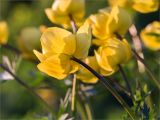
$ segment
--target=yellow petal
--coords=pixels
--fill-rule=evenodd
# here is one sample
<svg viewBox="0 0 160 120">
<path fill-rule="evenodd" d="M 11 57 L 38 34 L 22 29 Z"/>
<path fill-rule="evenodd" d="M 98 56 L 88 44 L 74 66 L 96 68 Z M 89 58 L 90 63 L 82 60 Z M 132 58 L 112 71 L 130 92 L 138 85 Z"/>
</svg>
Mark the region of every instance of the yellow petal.
<svg viewBox="0 0 160 120">
<path fill-rule="evenodd" d="M 87 23 L 88 22 L 91 24 L 92 30 L 94 36 L 100 39 L 106 39 L 108 36 L 108 34 L 106 34 L 106 24 L 108 19 L 108 15 L 110 15 L 106 13 L 108 13 L 108 10 L 105 10 L 105 13 L 107 14 L 104 14 L 100 12 L 98 14 L 92 15 L 87 19 Z"/>
<path fill-rule="evenodd" d="M 82 66 L 81 65 L 79 72 L 77 74 L 77 78 L 81 80 L 82 82 L 89 83 L 96 83 L 98 80 L 98 78 L 85 68 Z M 84 62 L 97 72 L 99 72 L 99 67 L 96 60 L 95 56 L 90 56 L 92 57 L 87 57 Z"/>
<path fill-rule="evenodd" d="M 45 9 L 45 12 L 47 16 L 50 21 L 56 24 L 59 24 L 66 28 L 68 28 L 70 25 L 70 20 L 68 14 L 61 14 L 49 8 Z"/>
<path fill-rule="evenodd" d="M 147 27 L 143 29 L 140 34 L 142 40 L 145 46 L 152 50 L 156 50 L 154 51 L 159 50 L 160 50 L 160 23 L 159 21 L 155 21 L 153 22 L 146 26 Z"/>
<path fill-rule="evenodd" d="M 69 7 L 71 6 L 71 2 L 74 0 L 55 0 L 52 6 L 52 8 L 53 10 L 62 14 L 68 14 L 69 12 Z"/>
<path fill-rule="evenodd" d="M 159 5 L 159 1 L 157 0 L 133 0 L 133 7 L 132 5 L 133 9 L 134 9 L 139 12 L 144 13 L 148 13 L 153 12 L 158 10 Z"/>
<path fill-rule="evenodd" d="M 128 30 L 132 23 L 131 18 L 131 17 L 127 11 L 122 8 L 118 7 L 119 6 L 114 6 L 111 11 L 109 18 L 107 22 L 107 27 L 106 25 L 107 32 L 108 34 L 112 34 L 117 33 L 122 36 L 124 36 Z"/>
<path fill-rule="evenodd" d="M 41 62 L 45 60 L 46 60 L 46 59 L 45 55 L 44 55 L 36 50 L 33 50 L 33 51 L 36 56 Z"/>
<path fill-rule="evenodd" d="M 51 27 L 53 28 L 48 28 L 43 34 L 41 38 L 42 50 L 43 53 L 51 52 L 54 53 L 59 53 L 57 54 L 63 53 L 68 55 L 72 55 L 75 52 L 76 46 L 75 36 L 70 32 L 64 29 L 59 28 L 55 27 Z"/>
<path fill-rule="evenodd" d="M 0 24 L 0 44 L 6 44 L 8 40 L 8 33 L 9 35 L 7 23 L 5 21 L 1 21 Z"/>
<path fill-rule="evenodd" d="M 54 55 L 49 58 L 48 58 L 44 61 L 39 64 L 37 65 L 39 66 L 37 66 L 39 70 L 49 75 L 58 79 L 63 79 L 69 74 L 71 67 L 71 65 L 67 63 L 71 62 L 70 61 L 70 57 L 66 55 L 60 54 L 56 54 Z"/>
<path fill-rule="evenodd" d="M 74 54 L 74 56 L 80 59 L 82 59 L 86 57 L 87 57 L 88 53 L 91 43 L 91 28 L 89 24 L 83 24 L 85 25 L 81 26 L 77 32 L 76 37 L 76 50 Z"/>
</svg>

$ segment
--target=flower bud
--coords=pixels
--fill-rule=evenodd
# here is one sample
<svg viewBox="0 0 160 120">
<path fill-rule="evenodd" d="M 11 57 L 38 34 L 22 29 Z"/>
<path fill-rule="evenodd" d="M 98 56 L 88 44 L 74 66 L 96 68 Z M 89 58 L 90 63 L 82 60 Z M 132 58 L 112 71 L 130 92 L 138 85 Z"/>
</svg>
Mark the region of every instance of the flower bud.
<svg viewBox="0 0 160 120">
<path fill-rule="evenodd" d="M 19 49 L 22 53 L 22 56 L 27 59 L 35 59 L 35 55 L 33 53 L 33 49 L 40 49 L 40 41 L 39 41 L 41 33 L 40 32 L 38 28 L 32 27 L 27 27 L 23 29 L 22 30 L 17 40 L 17 42 Z"/>
</svg>

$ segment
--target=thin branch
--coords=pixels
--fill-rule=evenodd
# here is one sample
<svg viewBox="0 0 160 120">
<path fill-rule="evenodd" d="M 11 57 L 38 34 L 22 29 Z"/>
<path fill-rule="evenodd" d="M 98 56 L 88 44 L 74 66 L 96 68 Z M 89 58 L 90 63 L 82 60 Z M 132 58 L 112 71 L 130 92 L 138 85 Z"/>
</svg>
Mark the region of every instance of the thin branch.
<svg viewBox="0 0 160 120">
<path fill-rule="evenodd" d="M 18 49 L 8 44 L 3 44 L 5 45 L 1 45 L 2 47 L 16 53 L 18 55 L 22 54 L 21 53 Z"/>
<path fill-rule="evenodd" d="M 131 98 L 131 93 L 124 87 L 118 83 L 116 82 L 118 81 L 113 80 L 115 79 L 110 78 L 111 82 L 115 87 L 118 91 L 123 92 L 129 97 Z"/>
<path fill-rule="evenodd" d="M 31 95 L 33 95 L 45 105 L 49 113 L 50 111 L 52 114 L 53 116 L 54 114 L 53 118 L 55 115 L 55 114 L 53 110 L 40 96 L 35 92 L 34 91 L 30 86 L 29 86 L 22 80 L 18 77 L 9 69 L 4 65 L 0 63 L 0 67 L 6 71 L 12 76 L 13 76 L 16 81 L 25 88 L 29 91 L 31 91 L 29 92 L 33 94 Z"/>
<path fill-rule="evenodd" d="M 121 65 L 119 65 L 119 69 L 124 80 L 129 91 L 131 95 L 131 96 L 133 100 L 133 94 L 131 88 L 131 87 L 128 80 L 126 75 Z"/>
<path fill-rule="evenodd" d="M 71 105 L 71 110 L 74 111 L 75 109 L 75 104 L 76 90 L 76 74 L 73 74 L 73 78 L 72 87 L 72 92 Z"/>
<path fill-rule="evenodd" d="M 134 55 L 140 62 L 144 64 L 146 71 L 148 74 L 153 80 L 155 84 L 158 88 L 159 90 L 160 88 L 160 84 L 158 80 L 157 80 L 148 66 L 145 62 L 144 59 L 139 56 L 137 52 L 133 49 L 132 50 L 132 51 Z"/>
<path fill-rule="evenodd" d="M 99 79 L 101 84 L 105 86 L 105 89 L 106 87 L 108 91 L 109 90 L 112 94 L 124 108 L 126 111 L 130 116 L 133 120 L 137 118 L 136 117 L 133 112 L 127 104 L 117 92 L 114 88 L 113 90 L 113 88 L 110 84 L 105 78 L 100 75 L 89 66 L 80 60 L 74 57 L 73 57 L 70 59 L 78 63 L 87 69 Z"/>
</svg>

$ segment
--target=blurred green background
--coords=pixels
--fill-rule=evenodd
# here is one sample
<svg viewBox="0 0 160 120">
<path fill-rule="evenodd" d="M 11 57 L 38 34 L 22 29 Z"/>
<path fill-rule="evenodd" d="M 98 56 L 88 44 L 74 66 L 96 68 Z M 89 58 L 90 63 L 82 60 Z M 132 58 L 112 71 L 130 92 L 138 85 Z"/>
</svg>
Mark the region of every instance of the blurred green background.
<svg viewBox="0 0 160 120">
<path fill-rule="evenodd" d="M 8 24 L 10 33 L 9 36 L 9 44 L 14 46 L 14 47 L 18 48 L 18 44 L 24 44 L 17 42 L 21 33 L 24 28 L 29 27 L 33 27 L 38 29 L 40 25 L 52 26 L 56 26 L 49 21 L 44 12 L 45 8 L 51 7 L 53 0 L 0 0 L 0 20 L 5 20 Z M 20 119 L 29 120 L 33 119 L 39 120 L 44 119 L 47 114 L 44 106 L 34 97 L 25 89 L 14 80 L 2 81 L 1 79 L 0 84 L 0 119 L 3 120 Z M 18 57 L 10 51 L 1 48 L 0 53 L 1 61 L 3 55 L 9 56 L 9 60 L 17 62 L 19 61 L 16 73 L 21 78 L 28 84 L 36 89 L 38 93 L 48 97 L 50 97 L 46 99 L 52 99 L 52 105 L 56 112 L 58 111 L 60 102 L 60 98 L 64 98 L 67 90 L 72 85 L 66 85 L 66 81 L 59 81 L 54 79 L 39 72 L 36 66 L 37 62 L 26 59 Z M 92 95 L 88 99 L 88 100 L 92 109 L 94 119 L 101 120 L 99 119 L 113 120 L 117 120 L 121 118 L 124 112 L 123 108 L 119 104 L 112 95 L 103 88 L 98 82 L 97 84 L 93 85 L 84 84 L 85 87 L 89 86 L 93 87 L 88 93 Z M 155 104 L 158 104 L 158 91 L 153 84 L 150 79 L 146 74 L 139 75 L 137 68 L 136 63 L 134 59 L 133 59 L 124 67 L 131 84 L 135 93 L 136 81 L 141 81 L 141 84 L 147 83 L 150 90 L 152 90 L 152 95 Z M 159 12 L 153 12 L 155 13 L 146 14 L 134 13 L 134 22 L 138 30 L 139 31 L 152 21 L 159 20 Z M 145 48 L 143 50 L 145 57 L 146 61 L 150 67 L 154 72 L 156 77 L 159 78 L 159 52 L 153 52 Z M 103 8 L 107 6 L 107 0 L 86 0 L 86 17 L 93 13 L 97 12 L 98 9 Z M 120 84 L 124 85 L 121 75 L 117 71 L 113 76 Z M 50 88 L 45 92 L 41 92 L 37 90 L 42 89 L 46 86 Z M 126 96 L 122 94 L 122 95 L 129 104 L 132 104 Z M 130 37 L 127 35 L 128 40 L 131 42 Z M 31 36 L 30 32 L 27 36 Z M 154 107 L 158 110 L 158 106 Z"/>
</svg>

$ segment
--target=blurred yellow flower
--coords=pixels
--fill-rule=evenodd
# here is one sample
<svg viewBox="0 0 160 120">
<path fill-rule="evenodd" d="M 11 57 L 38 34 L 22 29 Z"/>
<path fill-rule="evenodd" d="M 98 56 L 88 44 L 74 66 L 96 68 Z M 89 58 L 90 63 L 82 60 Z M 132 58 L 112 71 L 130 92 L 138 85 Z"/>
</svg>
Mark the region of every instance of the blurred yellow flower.
<svg viewBox="0 0 160 120">
<path fill-rule="evenodd" d="M 86 83 L 96 83 L 98 80 L 98 78 L 85 68 L 82 66 L 81 65 L 80 69 L 77 74 L 77 78 Z M 89 56 L 91 57 L 87 57 L 84 61 L 84 62 L 97 72 L 99 72 L 99 67 L 97 62 L 95 56 Z"/>
<path fill-rule="evenodd" d="M 82 24 L 83 18 L 85 14 L 85 0 L 55 0 L 52 6 L 52 8 L 48 8 L 45 10 L 47 17 L 48 15 L 49 20 L 56 24 L 59 24 L 66 28 L 70 27 L 70 19 L 69 15 L 73 15 L 72 16 L 78 26 L 80 26 Z"/>
<path fill-rule="evenodd" d="M 117 5 L 121 7 L 123 7 L 130 6 L 130 5 L 132 1 L 133 0 L 107 0 L 110 5 L 112 6 Z"/>
<path fill-rule="evenodd" d="M 134 9 L 139 12 L 143 13 L 147 13 L 157 11 L 159 7 L 159 0 L 133 0 L 133 6 L 132 4 L 133 9 Z"/>
<path fill-rule="evenodd" d="M 6 44 L 8 40 L 8 34 L 9 34 L 8 30 L 8 26 L 6 22 L 4 21 L 0 21 L 0 44 Z"/>
<path fill-rule="evenodd" d="M 23 57 L 27 59 L 30 59 L 35 60 L 36 58 L 34 54 L 33 53 L 33 49 L 40 49 L 40 41 L 39 41 L 41 34 L 38 28 L 32 27 L 25 27 L 27 28 L 23 28 L 18 37 L 17 42 L 18 47 L 21 52 Z"/>
<path fill-rule="evenodd" d="M 69 59 L 74 56 L 78 58 L 79 59 L 83 59 L 87 57 L 89 48 L 91 44 L 91 29 L 89 25 L 88 24 L 84 24 L 84 25 L 80 27 L 76 34 L 72 34 L 72 33 L 64 29 L 56 27 L 49 28 L 43 32 L 41 39 L 42 51 L 42 53 L 37 52 L 39 51 L 34 50 L 35 55 L 37 56 L 41 63 L 38 64 L 38 69 L 43 72 L 49 75 L 58 79 L 63 79 L 69 74 L 74 72 L 78 70 L 78 64 L 71 60 Z"/>
<path fill-rule="evenodd" d="M 98 63 L 101 69 L 100 68 L 100 73 L 105 76 L 111 75 L 112 74 L 116 71 L 118 70 L 118 65 L 126 63 L 131 57 L 131 49 L 129 45 L 125 39 L 124 38 L 121 42 L 119 39 L 115 38 L 111 38 L 106 41 L 105 45 L 104 45 L 100 47 L 99 47 L 98 51 L 95 51 L 95 55 Z"/>
<path fill-rule="evenodd" d="M 112 8 L 107 8 L 99 10 L 98 14 L 92 15 L 87 19 L 87 22 L 91 24 L 92 28 L 93 34 L 96 38 L 103 40 L 108 38 L 111 37 L 115 36 L 115 33 L 120 35 L 123 36 L 124 36 L 131 24 L 131 19 L 128 13 L 123 9 L 117 6 L 113 6 Z"/>
<path fill-rule="evenodd" d="M 42 88 L 44 89 L 40 88 L 42 89 L 37 89 L 36 92 L 41 98 L 51 106 L 55 105 L 57 101 L 55 100 L 57 100 L 57 96 L 54 90 L 53 92 L 53 89 L 46 89 Z"/>
<path fill-rule="evenodd" d="M 147 25 L 145 29 L 141 31 L 140 35 L 141 37 L 141 38 L 146 46 L 147 47 L 151 49 L 152 50 L 160 50 L 160 22 L 159 21 L 155 21 L 151 23 L 152 24 Z"/>
</svg>

